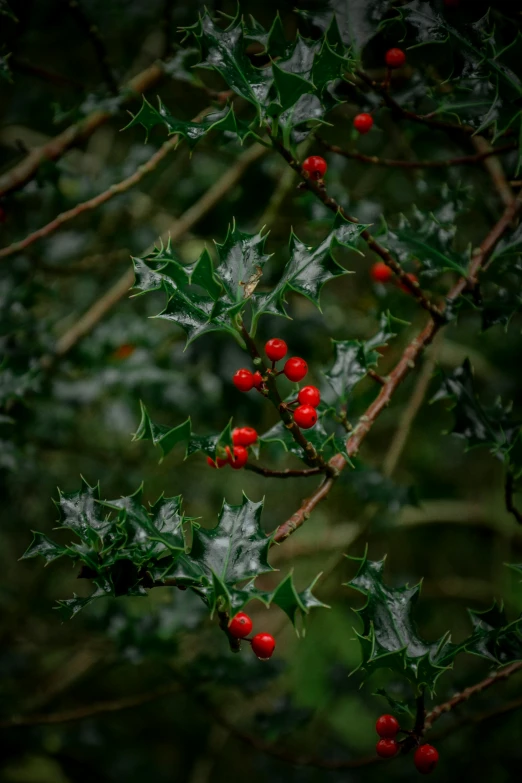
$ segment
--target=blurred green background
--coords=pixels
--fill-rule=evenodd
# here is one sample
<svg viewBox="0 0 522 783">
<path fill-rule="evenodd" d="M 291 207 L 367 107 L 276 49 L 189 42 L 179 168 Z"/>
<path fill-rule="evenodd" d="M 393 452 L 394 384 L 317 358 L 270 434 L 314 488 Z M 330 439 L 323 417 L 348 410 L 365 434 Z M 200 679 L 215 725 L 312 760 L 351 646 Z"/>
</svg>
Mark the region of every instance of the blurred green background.
<svg viewBox="0 0 522 783">
<path fill-rule="evenodd" d="M 237 503 L 243 490 L 253 501 L 265 497 L 264 522 L 267 532 L 285 520 L 316 485 L 316 480 L 269 481 L 252 473 L 209 470 L 201 454 L 185 462 L 180 448 L 160 464 L 152 444 L 132 442 L 142 398 L 156 420 L 174 426 L 191 414 L 197 432 L 219 432 L 230 418 L 263 431 L 276 422 L 276 412 L 256 395 L 240 395 L 230 378 L 245 359 L 237 344 L 224 336 L 207 335 L 184 351 L 184 334 L 173 325 L 148 318 L 160 311 L 164 297 L 122 298 L 70 350 L 43 373 L 39 368 L 56 343 L 129 268 L 131 255 L 140 255 L 233 166 L 243 151 L 233 142 L 209 136 L 190 154 L 184 143 L 132 189 L 72 221 L 22 253 L 0 260 L 0 351 L 5 361 L 0 377 L 0 620 L 0 780 L 15 783 L 106 781 L 283 781 L 414 780 L 412 758 L 357 769 L 331 770 L 288 764 L 237 735 L 233 727 L 295 757 L 313 755 L 333 762 L 373 754 L 375 718 L 388 707 L 374 692 L 385 685 L 396 697 L 408 696 L 406 684 L 383 672 L 362 685 L 362 675 L 347 676 L 360 660 L 353 630 L 361 597 L 343 586 L 356 569 L 342 554 L 361 555 L 367 542 L 372 560 L 388 554 L 387 578 L 396 585 L 425 579 L 417 617 L 422 634 L 434 639 L 449 629 L 457 640 L 470 632 L 466 608 L 486 609 L 494 598 L 503 599 L 512 619 L 522 610 L 522 588 L 505 563 L 522 562 L 522 532 L 504 509 L 502 465 L 485 450 L 465 451 L 463 442 L 444 434 L 453 421 L 443 404 L 428 404 L 437 386 L 437 366 L 451 371 L 469 356 L 482 400 L 520 400 L 520 318 L 481 334 L 479 317 L 468 311 L 436 341 L 420 371 L 430 386 L 395 465 L 396 432 L 419 383 L 419 372 L 410 375 L 365 442 L 356 470 L 344 473 L 333 492 L 302 529 L 274 553 L 273 561 L 284 575 L 293 566 L 299 586 L 323 570 L 316 594 L 333 608 L 312 613 L 306 636 L 299 640 L 280 609 L 252 608 L 256 623 L 277 635 L 278 648 L 270 664 L 256 661 L 248 650 L 231 656 L 225 638 L 193 595 L 162 588 L 142 598 L 98 602 L 63 625 L 52 604 L 86 588 L 67 563 L 18 562 L 36 529 L 49 533 L 55 522 L 56 487 L 74 492 L 82 475 L 107 497 L 130 494 L 144 480 L 146 499 L 183 493 L 187 513 L 213 526 L 223 499 Z M 66 1 L 11 1 L 17 24 L 2 16 L 2 55 L 9 51 L 13 82 L 0 83 L 0 165 L 4 171 L 86 114 L 111 104 L 92 45 Z M 45 162 L 32 182 L 3 199 L 2 248 L 132 173 L 165 141 L 159 129 L 145 144 L 139 127 L 120 132 L 141 101 L 137 95 L 119 108 L 92 135 L 55 162 Z M 429 212 L 464 188 L 467 200 L 458 221 L 457 248 L 478 244 L 503 209 L 485 168 L 418 170 L 385 169 L 329 155 L 328 190 L 356 216 L 375 225 L 413 207 Z M 332 355 L 330 339 L 366 338 L 375 332 L 378 312 L 386 308 L 408 322 L 385 352 L 381 370 L 385 373 L 426 318 L 400 290 L 372 286 L 368 271 L 372 259 L 337 250 L 337 258 L 356 272 L 324 287 L 321 314 L 304 297 L 290 296 L 290 320 L 264 318 L 258 339 L 283 336 L 293 354 L 305 356 L 317 384 Z M 193 262 L 204 247 L 223 240 L 233 216 L 242 231 L 255 231 L 266 223 L 273 274 L 284 264 L 291 227 L 305 242 L 318 243 L 329 230 L 331 215 L 309 194 L 298 191 L 282 160 L 268 151 L 246 169 L 239 182 L 175 244 L 183 259 Z M 514 680 L 498 686 L 441 723 L 439 780 L 511 781 L 520 779 L 520 714 L 514 713 L 451 730 L 463 716 L 481 713 L 515 697 L 521 686 Z M 181 40 L 176 27 L 195 23 L 201 2 L 82 0 L 86 17 L 98 25 L 117 83 L 123 83 L 167 53 L 165 41 Z M 385 157 L 448 157 L 469 152 L 445 136 L 419 126 L 397 125 L 381 110 L 373 133 L 357 142 L 360 151 Z M 207 93 L 177 74 L 166 75 L 151 88 L 176 115 L 188 119 L 208 104 Z M 488 674 L 487 663 L 468 656 L 440 680 L 438 702 Z M 241 9 L 268 26 L 279 10 L 289 37 L 297 27 L 292 2 L 241 2 Z M 337 109 L 325 137 L 349 147 L 355 105 L 348 100 Z M 359 385 L 350 413 L 355 416 L 376 395 L 371 380 Z M 381 33 L 368 46 L 368 66 L 390 41 Z M 272 467 L 294 466 L 276 448 L 262 457 Z M 234 14 L 235 3 L 214 2 L 210 9 Z M 412 51 L 403 89 L 421 53 Z M 207 75 L 204 81 L 216 90 L 223 87 Z M 487 6 L 473 4 L 477 19 Z"/>
</svg>

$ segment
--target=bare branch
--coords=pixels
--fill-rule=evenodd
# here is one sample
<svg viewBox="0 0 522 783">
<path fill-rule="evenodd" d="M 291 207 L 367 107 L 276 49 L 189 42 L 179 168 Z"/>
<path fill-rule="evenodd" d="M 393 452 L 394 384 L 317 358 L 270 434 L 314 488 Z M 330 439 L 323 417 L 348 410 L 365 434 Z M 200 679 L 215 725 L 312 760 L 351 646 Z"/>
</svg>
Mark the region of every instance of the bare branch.
<svg viewBox="0 0 522 783">
<path fill-rule="evenodd" d="M 246 469 L 268 478 L 284 478 L 307 477 L 317 475 L 325 471 L 321 467 L 316 467 L 308 469 L 297 470 L 290 469 L 278 470 L 274 470 L 251 463 L 246 463 L 245 468 Z"/>
<path fill-rule="evenodd" d="M 336 145 L 329 143 L 320 137 L 316 137 L 323 147 L 329 151 L 349 159 L 354 159 L 362 162 L 384 167 L 412 169 L 423 168 L 444 168 L 461 165 L 474 165 L 491 157 L 507 153 L 516 150 L 518 145 L 514 143 L 495 148 L 490 148 L 474 155 L 464 156 L 441 160 L 400 160 L 385 158 L 380 158 L 376 156 L 366 155 L 357 151 L 349 151 Z"/>
</svg>

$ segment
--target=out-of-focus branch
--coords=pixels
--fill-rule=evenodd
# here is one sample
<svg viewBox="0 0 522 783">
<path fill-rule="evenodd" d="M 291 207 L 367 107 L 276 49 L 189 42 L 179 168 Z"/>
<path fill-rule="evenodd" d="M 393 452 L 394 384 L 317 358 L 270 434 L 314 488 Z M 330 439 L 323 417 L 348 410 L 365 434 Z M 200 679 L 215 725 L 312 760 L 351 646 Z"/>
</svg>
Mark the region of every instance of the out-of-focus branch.
<svg viewBox="0 0 522 783">
<path fill-rule="evenodd" d="M 266 148 L 261 145 L 255 144 L 246 150 L 215 184 L 173 224 L 172 228 L 161 237 L 166 242 L 170 235 L 171 241 L 176 241 L 191 228 L 209 211 L 240 181 L 246 169 L 257 160 L 266 152 Z M 53 357 L 47 357 L 47 363 L 52 362 L 54 357 L 62 357 L 70 351 L 79 340 L 91 331 L 94 327 L 129 290 L 134 280 L 133 270 L 129 269 L 101 298 L 96 301 L 76 323 L 58 339 Z M 146 252 L 150 252 L 154 248 L 149 248 Z"/>
<path fill-rule="evenodd" d="M 492 147 L 487 140 L 480 136 L 473 136 L 471 139 L 473 145 L 479 154 L 482 155 L 482 160 L 484 167 L 490 176 L 493 183 L 505 207 L 507 207 L 514 200 L 514 194 L 504 172 L 502 164 L 496 157 L 491 157 L 488 153 L 492 151 Z M 498 151 L 503 148 L 497 148 Z"/>
<path fill-rule="evenodd" d="M 93 112 L 83 119 L 69 127 L 45 144 L 35 148 L 22 160 L 0 177 L 0 197 L 21 188 L 35 176 L 41 164 L 47 161 L 55 161 L 62 157 L 69 149 L 79 144 L 94 133 L 96 129 L 109 120 L 112 115 L 110 111 L 100 109 Z M 150 66 L 135 76 L 122 88 L 122 92 L 129 95 L 129 100 L 145 92 L 158 83 L 165 73 L 158 63 Z"/>
<path fill-rule="evenodd" d="M 290 469 L 278 470 L 274 470 L 257 465 L 253 463 L 247 463 L 245 466 L 246 469 L 268 478 L 284 478 L 307 477 L 316 475 L 324 472 L 322 468 L 316 467 L 308 469 L 297 470 Z"/>
</svg>

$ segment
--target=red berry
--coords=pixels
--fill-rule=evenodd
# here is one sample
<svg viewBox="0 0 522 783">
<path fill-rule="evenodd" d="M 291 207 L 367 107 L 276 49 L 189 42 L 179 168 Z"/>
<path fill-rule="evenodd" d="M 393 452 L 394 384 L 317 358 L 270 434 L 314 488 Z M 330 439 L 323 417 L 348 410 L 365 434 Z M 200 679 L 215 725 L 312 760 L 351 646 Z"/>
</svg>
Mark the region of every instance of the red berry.
<svg viewBox="0 0 522 783">
<path fill-rule="evenodd" d="M 397 720 L 393 715 L 385 714 L 378 718 L 376 725 L 376 732 L 381 738 L 390 739 L 394 738 L 398 732 L 400 728 L 399 722 Z"/>
<path fill-rule="evenodd" d="M 307 363 L 301 357 L 292 357 L 286 361 L 283 371 L 287 378 L 292 381 L 297 382 L 301 381 L 306 376 L 308 369 Z"/>
<path fill-rule="evenodd" d="M 424 744 L 417 748 L 414 755 L 414 762 L 417 769 L 421 774 L 428 774 L 432 772 L 437 765 L 439 758 L 438 751 L 432 745 Z"/>
<path fill-rule="evenodd" d="M 321 397 L 319 389 L 317 387 L 310 385 L 311 386 L 306 386 L 301 389 L 298 394 L 298 400 L 301 405 L 307 405 L 311 406 L 315 408 L 319 405 Z"/>
<path fill-rule="evenodd" d="M 126 343 L 119 346 L 112 354 L 115 359 L 123 360 L 129 358 L 133 354 L 136 349 L 135 345 L 128 343 Z"/>
<path fill-rule="evenodd" d="M 412 273 L 407 273 L 407 278 L 414 283 L 418 282 L 418 279 L 416 275 Z M 404 284 L 403 283 L 399 283 L 399 285 L 400 289 L 406 293 L 410 293 L 410 289 Z"/>
<path fill-rule="evenodd" d="M 234 445 L 240 445 L 246 447 L 250 446 L 257 441 L 258 435 L 255 429 L 250 427 L 244 427 L 240 428 L 235 428 L 232 433 L 232 439 Z"/>
<path fill-rule="evenodd" d="M 249 635 L 252 630 L 253 624 L 251 619 L 245 612 L 239 612 L 229 621 L 228 628 L 230 634 L 236 638 L 242 639 Z"/>
<path fill-rule="evenodd" d="M 286 354 L 288 350 L 287 345 L 282 339 L 276 338 L 271 338 L 265 345 L 265 352 L 268 358 L 272 361 L 278 361 L 283 358 Z"/>
<path fill-rule="evenodd" d="M 233 382 L 236 387 L 239 391 L 246 392 L 251 390 L 254 386 L 254 375 L 249 369 L 242 368 L 235 373 L 233 377 Z"/>
<path fill-rule="evenodd" d="M 254 374 L 254 388 L 259 389 L 260 389 L 263 383 L 263 379 L 261 373 L 257 370 Z"/>
<path fill-rule="evenodd" d="M 385 59 L 386 65 L 391 68 L 399 68 L 404 65 L 406 59 L 406 55 L 404 51 L 398 48 L 391 48 L 386 52 Z"/>
<path fill-rule="evenodd" d="M 252 639 L 251 643 L 252 649 L 255 655 L 262 660 L 266 660 L 271 657 L 275 649 L 275 640 L 271 634 L 267 633 L 257 633 Z"/>
<path fill-rule="evenodd" d="M 327 164 L 324 158 L 320 156 L 311 156 L 306 158 L 302 165 L 302 169 L 309 174 L 310 178 L 315 180 L 319 180 L 323 178 L 327 170 Z"/>
<path fill-rule="evenodd" d="M 354 118 L 353 123 L 354 128 L 361 134 L 365 134 L 369 132 L 373 125 L 373 118 L 370 114 L 366 113 L 360 113 Z"/>
<path fill-rule="evenodd" d="M 233 456 L 229 456 L 228 462 L 234 470 L 238 470 L 244 467 L 248 459 L 248 451 L 244 446 L 240 445 L 235 445 L 233 449 Z"/>
<path fill-rule="evenodd" d="M 384 283 L 388 282 L 393 276 L 393 272 L 384 262 L 380 261 L 373 264 L 370 270 L 370 274 L 372 278 L 375 282 Z"/>
<path fill-rule="evenodd" d="M 304 429 L 308 429 L 314 426 L 317 421 L 317 413 L 314 407 L 310 405 L 299 405 L 294 412 L 294 420 L 298 426 Z"/>
<path fill-rule="evenodd" d="M 399 749 L 398 743 L 393 739 L 382 739 L 377 742 L 376 747 L 376 752 L 379 757 L 384 758 L 390 758 L 396 755 Z"/>
</svg>

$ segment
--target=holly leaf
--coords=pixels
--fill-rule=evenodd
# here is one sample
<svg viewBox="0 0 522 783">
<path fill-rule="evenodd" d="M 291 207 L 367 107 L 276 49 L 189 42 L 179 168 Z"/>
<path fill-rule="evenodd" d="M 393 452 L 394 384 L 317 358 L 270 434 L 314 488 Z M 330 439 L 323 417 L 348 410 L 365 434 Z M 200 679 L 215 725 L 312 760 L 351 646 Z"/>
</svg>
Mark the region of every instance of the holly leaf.
<svg viewBox="0 0 522 783">
<path fill-rule="evenodd" d="M 377 688 L 374 695 L 385 697 L 390 707 L 395 714 L 404 715 L 413 718 L 415 714 L 415 708 L 405 701 L 397 699 L 392 696 L 383 688 Z"/>
<path fill-rule="evenodd" d="M 146 131 L 145 141 L 147 141 L 150 131 L 159 124 L 166 127 L 169 135 L 177 134 L 185 139 L 192 151 L 198 142 L 211 131 L 229 132 L 239 136 L 244 140 L 246 133 L 241 133 L 234 114 L 233 107 L 228 107 L 208 113 L 198 122 L 178 120 L 172 116 L 158 97 L 158 110 L 145 98 L 139 111 L 123 129 L 123 131 L 140 124 Z"/>
<path fill-rule="evenodd" d="M 34 536 L 31 544 L 21 558 L 22 559 L 27 559 L 39 556 L 42 556 L 48 563 L 52 562 L 67 553 L 67 548 L 57 544 L 44 534 L 36 531 L 32 531 Z"/>
<path fill-rule="evenodd" d="M 328 0 L 322 2 L 316 10 L 310 11 L 297 10 L 299 14 L 328 35 L 328 41 L 334 44 L 341 42 L 345 45 L 352 47 L 354 53 L 360 61 L 363 48 L 378 33 L 380 22 L 392 5 L 391 1 L 375 0 Z"/>
<path fill-rule="evenodd" d="M 379 331 L 367 341 L 357 340 L 332 340 L 334 352 L 334 361 L 330 370 L 323 373 L 335 393 L 338 403 L 345 403 L 356 385 L 366 376 L 369 370 L 377 365 L 380 358 L 377 348 L 386 346 L 389 340 L 395 336 L 394 324 L 405 323 L 394 318 L 388 311 L 381 314 Z"/>
<path fill-rule="evenodd" d="M 230 317 L 240 311 L 243 302 L 239 303 L 235 311 L 228 309 L 220 309 L 212 297 L 192 290 L 182 291 L 177 288 L 169 298 L 164 310 L 154 317 L 160 319 L 170 321 L 181 327 L 187 336 L 186 347 L 196 339 L 211 332 L 222 331 L 238 338 L 238 331 L 235 325 L 231 322 Z"/>
<path fill-rule="evenodd" d="M 153 444 L 160 447 L 162 454 L 162 459 L 167 456 L 178 443 L 186 443 L 185 459 L 201 450 L 215 462 L 217 455 L 226 457 L 226 448 L 232 448 L 231 420 L 220 434 L 212 435 L 198 435 L 192 431 L 192 423 L 190 417 L 178 426 L 171 428 L 165 425 L 160 425 L 153 423 L 144 404 L 140 401 L 141 413 L 141 419 L 137 431 L 133 436 L 133 440 L 152 440 Z"/>
<path fill-rule="evenodd" d="M 350 273 L 336 262 L 332 255 L 333 248 L 341 245 L 357 251 L 358 240 L 366 225 L 349 223 L 337 212 L 332 230 L 324 240 L 316 247 L 307 246 L 292 232 L 290 242 L 290 258 L 285 267 L 277 285 L 269 293 L 254 293 L 252 297 L 253 325 L 255 325 L 262 314 L 269 314 L 288 317 L 285 307 L 287 294 L 290 290 L 303 294 L 320 310 L 320 296 L 323 285 L 333 278 Z"/>
<path fill-rule="evenodd" d="M 305 633 L 305 621 L 312 608 L 322 607 L 323 608 L 330 608 L 328 605 L 322 602 L 313 595 L 313 590 L 317 582 L 320 578 L 321 574 L 317 575 L 309 587 L 299 593 L 294 584 L 292 571 L 290 572 L 284 580 L 279 584 L 270 597 L 270 604 L 275 604 L 285 612 L 291 621 L 298 635 Z"/>
<path fill-rule="evenodd" d="M 267 237 L 260 232 L 254 235 L 244 233 L 238 230 L 234 221 L 228 232 L 223 244 L 216 244 L 219 263 L 215 274 L 224 292 L 219 303 L 219 310 L 221 314 L 226 313 L 230 316 L 242 310 L 246 301 L 251 297 L 261 277 L 264 266 L 271 256 L 264 254 L 264 247 Z"/>
<path fill-rule="evenodd" d="M 283 446 L 284 450 L 299 457 L 303 458 L 303 450 L 299 444 L 295 441 L 289 429 L 280 421 L 259 437 L 259 441 L 262 446 L 266 444 L 275 442 L 279 443 Z M 318 453 L 322 453 L 330 444 L 334 436 L 328 433 L 319 419 L 313 428 L 306 431 L 305 436 L 308 442 L 312 444 Z"/>
<path fill-rule="evenodd" d="M 413 611 L 420 593 L 420 584 L 411 587 L 407 585 L 395 588 L 385 584 L 383 580 L 384 561 L 370 561 L 365 557 L 352 558 L 360 563 L 358 573 L 347 585 L 363 594 L 367 598 L 365 605 L 356 611 L 362 622 L 362 632 L 356 634 L 361 645 L 362 659 L 360 666 L 369 675 L 379 668 L 388 668 L 401 673 L 411 682 L 417 693 L 426 688 L 433 693 L 438 677 L 450 667 L 451 656 L 456 654 L 449 640 L 449 633 L 433 643 L 424 641 L 418 634 L 413 617 Z"/>
<path fill-rule="evenodd" d="M 485 445 L 495 455 L 507 463 L 509 463 L 512 450 L 520 434 L 521 423 L 512 418 L 511 405 L 503 406 L 499 399 L 493 405 L 485 406 L 480 402 L 476 393 L 471 365 L 467 358 L 462 366 L 448 375 L 443 375 L 441 386 L 430 402 L 449 399 L 454 417 L 454 424 L 451 434 L 466 440 L 469 448 Z"/>
<path fill-rule="evenodd" d="M 142 258 L 133 257 L 135 280 L 133 288 L 137 289 L 141 294 L 153 291 L 164 290 L 171 294 L 190 285 L 199 285 L 211 299 L 216 300 L 222 291 L 221 286 L 214 272 L 212 260 L 207 249 L 205 249 L 194 264 L 183 264 L 173 249 L 170 238 L 166 246 L 160 240 L 160 248 L 155 248 L 153 252 Z"/>
<path fill-rule="evenodd" d="M 473 628 L 473 632 L 469 640 L 465 642 L 464 647 L 467 652 L 481 657 L 491 661 L 496 665 L 505 665 L 522 660 L 522 617 L 509 624 L 502 606 L 493 603 L 491 608 L 483 612 L 468 609 Z"/>
</svg>

